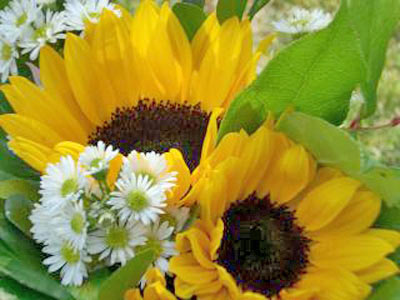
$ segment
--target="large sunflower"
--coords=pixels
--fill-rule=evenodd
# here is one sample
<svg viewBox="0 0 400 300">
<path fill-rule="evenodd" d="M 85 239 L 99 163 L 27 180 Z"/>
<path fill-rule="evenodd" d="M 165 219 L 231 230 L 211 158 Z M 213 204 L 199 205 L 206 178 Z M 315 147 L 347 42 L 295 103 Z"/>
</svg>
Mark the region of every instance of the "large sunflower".
<svg viewBox="0 0 400 300">
<path fill-rule="evenodd" d="M 365 299 L 371 290 L 370 284 L 397 273 L 399 266 L 385 257 L 399 246 L 400 234 L 394 231 L 370 228 L 380 211 L 381 199 L 356 180 L 348 177 L 337 170 L 320 166 L 304 148 L 273 129 L 273 123 L 270 119 L 251 136 L 243 132 L 227 134 L 212 153 L 204 159 L 195 174 L 197 181 L 187 198 L 189 202 L 198 202 L 201 209 L 200 218 L 191 229 L 178 235 L 176 243 L 180 255 L 170 259 L 170 271 L 176 275 L 175 292 L 177 296 L 186 299 L 196 295 L 199 300 L 223 299 L 248 300 L 277 299 L 306 300 L 348 300 Z"/>
<path fill-rule="evenodd" d="M 88 26 L 84 39 L 69 33 L 65 42 L 64 59 L 50 47 L 44 47 L 40 54 L 40 75 L 43 86 L 38 86 L 23 77 L 15 76 L 10 78 L 10 84 L 1 87 L 16 114 L 0 115 L 0 124 L 11 137 L 9 145 L 14 152 L 34 168 L 42 172 L 49 161 L 53 162 L 75 145 L 95 144 L 100 140 L 119 149 L 122 154 L 128 154 L 134 149 L 141 152 L 154 151 L 163 153 L 175 148 L 170 157 L 183 162 L 180 174 L 188 175 L 199 163 L 202 153 L 208 151 L 206 132 L 210 122 L 210 135 L 214 134 L 218 116 L 237 93 L 254 79 L 256 63 L 261 53 L 252 51 L 252 32 L 249 20 L 240 22 L 238 18 L 231 18 L 220 25 L 215 13 L 211 14 L 200 27 L 193 39 L 189 41 L 179 21 L 166 3 L 160 8 L 152 0 L 143 0 L 133 17 L 122 9 L 121 18 L 106 9 L 98 24 Z M 76 143 L 67 145 L 65 141 Z"/>
</svg>

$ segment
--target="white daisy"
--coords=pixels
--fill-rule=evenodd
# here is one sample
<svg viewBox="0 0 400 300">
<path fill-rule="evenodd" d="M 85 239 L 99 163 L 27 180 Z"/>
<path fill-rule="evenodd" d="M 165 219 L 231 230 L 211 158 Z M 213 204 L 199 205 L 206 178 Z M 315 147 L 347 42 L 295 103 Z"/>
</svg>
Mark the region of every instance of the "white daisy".
<svg viewBox="0 0 400 300">
<path fill-rule="evenodd" d="M 123 161 L 122 172 L 122 176 L 130 176 L 130 174 L 134 173 L 138 175 L 147 175 L 152 181 L 152 183 L 161 186 L 164 190 L 168 190 L 175 186 L 177 172 L 168 172 L 168 165 L 164 155 L 159 154 L 153 151 L 146 153 L 140 153 L 132 150 L 128 157 L 124 157 Z"/>
<path fill-rule="evenodd" d="M 71 203 L 67 204 L 53 220 L 54 227 L 60 236 L 61 236 L 66 240 L 70 242 L 72 246 L 78 249 L 83 249 L 86 241 L 88 224 L 87 220 L 86 213 L 83 207 L 82 200 L 77 203 Z"/>
<path fill-rule="evenodd" d="M 25 31 L 29 26 L 37 17 L 41 10 L 40 5 L 39 7 L 35 0 L 13 0 L 7 7 L 0 12 L 0 32 L 6 35 L 13 40 L 18 39 Z"/>
<path fill-rule="evenodd" d="M 12 75 L 17 75 L 18 73 L 17 65 L 16 60 L 19 56 L 19 55 L 14 42 L 9 41 L 6 37 L 0 37 L 0 68 L 1 82 L 5 82 L 8 78 L 11 72 Z"/>
<path fill-rule="evenodd" d="M 85 250 L 78 250 L 69 243 L 65 241 L 59 240 L 58 241 L 54 241 L 49 245 L 45 246 L 42 251 L 50 255 L 50 256 L 43 261 L 43 265 L 44 264 L 49 266 L 49 272 L 51 273 L 61 269 L 61 273 L 60 274 L 62 279 L 61 283 L 64 285 L 71 285 L 80 286 L 82 283 L 84 278 L 88 276 L 87 272 L 86 263 L 91 262 L 91 258 L 87 254 Z"/>
<path fill-rule="evenodd" d="M 49 164 L 46 170 L 46 175 L 41 176 L 40 190 L 39 192 L 42 196 L 42 202 L 50 211 L 58 210 L 70 201 L 77 200 L 87 187 L 89 183 L 87 178 L 85 177 L 81 168 L 74 161 L 71 156 L 67 156 L 61 158 L 59 163 L 53 164 Z"/>
<path fill-rule="evenodd" d="M 181 232 L 183 228 L 190 216 L 190 208 L 186 207 L 181 207 L 169 206 L 165 208 L 165 210 L 166 214 L 165 214 L 160 217 L 160 221 L 161 223 L 164 221 L 168 221 L 169 225 L 173 227 L 174 227 L 174 232 L 176 233 Z"/>
<path fill-rule="evenodd" d="M 87 146 L 84 152 L 80 155 L 79 160 L 81 164 L 86 170 L 86 174 L 90 175 L 98 173 L 108 169 L 110 162 L 118 155 L 119 151 L 117 150 L 113 150 L 113 148 L 110 144 L 107 148 L 105 143 L 100 140 L 96 146 Z"/>
<path fill-rule="evenodd" d="M 288 13 L 288 17 L 279 21 L 273 23 L 276 31 L 291 34 L 298 34 L 317 31 L 327 26 L 332 20 L 332 15 L 329 13 L 327 13 L 320 9 L 309 10 L 299 7 L 295 7 Z"/>
<path fill-rule="evenodd" d="M 179 254 L 175 246 L 175 242 L 171 241 L 170 240 L 174 231 L 174 227 L 170 226 L 167 221 L 161 223 L 161 226 L 159 221 L 157 221 L 151 226 L 146 227 L 146 233 L 147 241 L 145 245 L 138 248 L 144 249 L 148 249 L 150 248 L 154 250 L 156 255 L 156 259 L 153 263 L 149 268 L 154 267 L 158 268 L 163 275 L 168 272 L 169 266 L 169 258 L 173 256 Z M 145 276 L 143 276 L 140 282 L 140 286 L 143 287 L 145 286 L 146 280 Z"/>
<path fill-rule="evenodd" d="M 98 23 L 100 15 L 104 9 L 110 10 L 115 13 L 118 17 L 122 16 L 120 10 L 113 4 L 108 0 L 67 0 L 65 4 L 65 10 L 67 18 L 67 22 L 68 30 L 75 31 L 73 30 L 81 31 L 85 29 L 85 22 Z"/>
<path fill-rule="evenodd" d="M 91 254 L 100 254 L 99 260 L 108 259 L 109 266 L 120 262 L 123 265 L 130 259 L 134 257 L 135 253 L 135 247 L 145 244 L 147 239 L 144 235 L 146 231 L 145 227 L 140 222 L 120 222 L 107 228 L 101 229 L 89 234 L 87 243 L 88 247 L 88 252 Z"/>
<path fill-rule="evenodd" d="M 30 231 L 31 231 L 35 240 L 39 243 L 48 244 L 53 236 L 54 235 L 53 231 L 53 227 L 50 225 L 52 221 L 54 214 L 46 207 L 41 204 L 36 204 L 29 217 L 29 218 L 32 223 L 32 227 Z"/>
<path fill-rule="evenodd" d="M 111 199 L 106 203 L 111 205 L 113 210 L 117 210 L 120 218 L 123 221 L 130 219 L 140 221 L 144 224 L 147 225 L 157 220 L 159 215 L 164 213 L 162 208 L 166 206 L 166 197 L 164 191 L 157 185 L 152 185 L 148 176 L 138 175 L 138 176 L 133 173 L 128 177 L 122 177 L 115 183 L 117 190 L 111 193 Z"/>
<path fill-rule="evenodd" d="M 64 12 L 53 12 L 47 9 L 46 13 L 40 12 L 37 18 L 33 21 L 32 26 L 22 37 L 19 47 L 25 49 L 21 52 L 24 54 L 30 52 L 30 60 L 35 60 L 38 56 L 40 49 L 47 43 L 56 43 L 60 39 L 64 39 L 66 27 L 65 22 L 66 21 Z"/>
<path fill-rule="evenodd" d="M 52 4 L 56 2 L 56 0 L 36 0 L 39 5 L 47 5 Z"/>
</svg>

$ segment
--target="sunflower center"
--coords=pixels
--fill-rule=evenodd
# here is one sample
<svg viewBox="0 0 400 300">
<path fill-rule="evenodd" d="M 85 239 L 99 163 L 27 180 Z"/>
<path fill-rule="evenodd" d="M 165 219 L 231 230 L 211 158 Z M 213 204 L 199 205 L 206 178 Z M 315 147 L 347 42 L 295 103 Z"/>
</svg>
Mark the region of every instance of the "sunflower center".
<svg viewBox="0 0 400 300">
<path fill-rule="evenodd" d="M 96 145 L 98 141 L 103 141 L 104 143 L 120 150 L 123 155 L 127 155 L 133 150 L 140 152 L 147 152 L 154 151 L 158 153 L 163 153 L 172 148 L 180 150 L 190 170 L 194 170 L 199 163 L 203 141 L 205 137 L 210 114 L 203 111 L 199 105 L 180 104 L 167 101 L 160 101 L 140 100 L 136 106 L 129 108 L 118 108 L 111 117 L 111 120 L 98 127 L 89 137 L 89 144 Z"/>
<path fill-rule="evenodd" d="M 225 268 L 245 290 L 249 290 L 270 297 L 278 295 L 281 290 L 289 287 L 296 283 L 308 264 L 309 239 L 304 236 L 302 228 L 295 224 L 294 214 L 287 207 L 270 204 L 269 196 L 261 200 L 252 194 L 246 199 L 231 206 L 225 213 L 222 219 L 225 225 L 224 234 L 218 254 L 217 262 Z"/>
</svg>

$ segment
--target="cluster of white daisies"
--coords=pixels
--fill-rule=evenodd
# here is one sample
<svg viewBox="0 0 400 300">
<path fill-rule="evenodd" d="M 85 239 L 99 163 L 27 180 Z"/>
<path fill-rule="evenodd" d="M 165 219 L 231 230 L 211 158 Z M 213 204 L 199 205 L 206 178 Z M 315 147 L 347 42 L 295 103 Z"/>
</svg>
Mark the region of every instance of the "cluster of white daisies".
<svg viewBox="0 0 400 300">
<path fill-rule="evenodd" d="M 288 10 L 287 16 L 278 21 L 272 23 L 274 27 L 274 29 L 278 32 L 295 35 L 307 33 L 317 31 L 322 29 L 326 27 L 332 20 L 332 16 L 329 12 L 325 12 L 320 8 L 309 10 L 299 7 L 293 7 L 289 12 Z"/>
<path fill-rule="evenodd" d="M 152 265 L 165 274 L 168 270 L 168 259 L 176 253 L 174 241 L 175 234 L 182 230 L 188 219 L 190 213 L 189 208 L 180 208 L 167 205 L 167 197 L 176 182 L 176 172 L 168 172 L 168 165 L 164 156 L 154 152 L 144 153 L 133 152 L 128 156 L 123 158 L 123 163 L 113 189 L 106 183 L 111 161 L 120 153 L 110 146 L 106 147 L 102 141 L 95 146 L 87 146 L 76 163 L 71 156 L 62 157 L 59 163 L 48 165 L 46 172 L 41 179 L 40 191 L 41 199 L 32 212 L 30 218 L 32 225 L 31 231 L 35 240 L 43 245 L 42 251 L 48 255 L 43 262 L 51 273 L 60 270 L 63 285 L 81 285 L 90 271 L 103 266 L 123 265 L 140 251 L 149 248 L 153 249 L 158 257 Z"/>
<path fill-rule="evenodd" d="M 29 59 L 34 62 L 37 58 L 40 50 L 45 44 L 54 44 L 59 40 L 65 38 L 65 33 L 69 31 L 83 31 L 87 22 L 97 23 L 104 8 L 113 11 L 116 15 L 120 16 L 121 12 L 108 0 L 65 0 L 63 11 L 53 11 L 49 5 L 55 0 L 12 0 L 7 7 L 0 11 L 0 78 L 2 82 L 5 82 L 10 74 L 16 75 L 18 71 L 16 60 L 22 55 L 29 53 Z"/>
</svg>

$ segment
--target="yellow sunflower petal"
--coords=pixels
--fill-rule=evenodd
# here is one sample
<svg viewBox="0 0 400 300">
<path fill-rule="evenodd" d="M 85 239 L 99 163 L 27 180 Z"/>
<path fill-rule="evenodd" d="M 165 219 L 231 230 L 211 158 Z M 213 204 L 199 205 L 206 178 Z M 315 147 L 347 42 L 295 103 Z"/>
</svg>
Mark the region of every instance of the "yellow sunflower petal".
<svg viewBox="0 0 400 300">
<path fill-rule="evenodd" d="M 202 148 L 201 157 L 200 161 L 204 161 L 214 150 L 216 146 L 216 143 L 218 131 L 218 127 L 217 120 L 223 112 L 223 108 L 215 108 L 212 113 L 210 117 L 209 122 L 207 129 L 206 135 L 204 139 Z"/>
<path fill-rule="evenodd" d="M 126 291 L 124 295 L 124 300 L 143 300 L 143 297 L 142 297 L 139 289 L 130 289 Z"/>
<path fill-rule="evenodd" d="M 396 263 L 389 259 L 385 258 L 385 259 L 381 260 L 375 264 L 365 269 L 360 270 L 356 273 L 359 278 L 365 282 L 369 284 L 371 284 L 392 276 L 399 273 L 399 268 Z"/>
<path fill-rule="evenodd" d="M 367 234 L 362 235 L 332 238 L 315 244 L 311 246 L 310 255 L 310 261 L 317 266 L 330 268 L 331 267 L 341 267 L 351 271 L 355 271 L 367 268 L 381 260 L 388 254 L 394 251 L 393 246 L 383 240 Z"/>
<path fill-rule="evenodd" d="M 344 176 L 343 178 L 333 179 L 320 185 L 307 194 L 303 200 L 300 203 L 296 212 L 296 215 L 302 225 L 306 227 L 306 230 L 312 231 L 320 229 L 328 224 L 346 207 L 360 185 L 360 182 Z"/>
<path fill-rule="evenodd" d="M 398 248 L 400 245 L 400 232 L 392 230 L 385 229 L 371 228 L 366 232 L 368 235 L 376 237 L 381 239 L 387 242 L 394 247 L 394 249 Z"/>
<path fill-rule="evenodd" d="M 55 151 L 59 153 L 63 156 L 70 155 L 76 161 L 77 161 L 80 154 L 81 153 L 84 151 L 85 147 L 80 144 L 72 142 L 62 142 L 55 145 L 54 150 Z"/>
<path fill-rule="evenodd" d="M 144 291 L 144 299 L 147 300 L 176 300 L 176 297 L 163 286 L 159 281 L 148 286 Z"/>
</svg>

